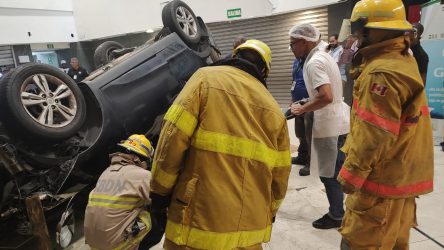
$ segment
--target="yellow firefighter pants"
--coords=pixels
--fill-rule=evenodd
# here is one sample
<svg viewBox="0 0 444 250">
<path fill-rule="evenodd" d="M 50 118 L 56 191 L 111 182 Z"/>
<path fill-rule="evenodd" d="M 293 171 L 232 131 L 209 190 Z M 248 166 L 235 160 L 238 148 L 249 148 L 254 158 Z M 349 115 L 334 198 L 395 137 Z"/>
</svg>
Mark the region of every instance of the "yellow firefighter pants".
<svg viewBox="0 0 444 250">
<path fill-rule="evenodd" d="M 167 239 L 165 239 L 164 244 L 164 246 L 163 246 L 165 250 L 195 250 L 197 249 L 193 248 L 185 246 L 179 246 L 172 242 Z M 255 245 L 246 247 L 237 248 L 234 250 L 262 250 L 262 244 L 260 243 Z"/>
<path fill-rule="evenodd" d="M 351 250 L 369 250 L 378 249 L 382 250 L 397 249 L 409 249 L 409 241 L 410 229 L 416 225 L 416 206 L 414 197 L 399 199 L 391 199 L 378 197 L 358 192 L 355 193 L 347 196 L 346 203 L 346 210 L 341 227 L 339 230 L 342 235 L 345 242 Z"/>
</svg>

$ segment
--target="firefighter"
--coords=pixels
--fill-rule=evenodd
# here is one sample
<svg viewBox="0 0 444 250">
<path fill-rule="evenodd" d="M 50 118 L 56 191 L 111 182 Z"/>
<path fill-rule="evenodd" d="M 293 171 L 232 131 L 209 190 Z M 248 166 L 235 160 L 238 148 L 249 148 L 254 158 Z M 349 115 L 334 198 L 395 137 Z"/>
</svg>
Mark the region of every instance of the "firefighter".
<svg viewBox="0 0 444 250">
<path fill-rule="evenodd" d="M 234 50 L 234 58 L 224 59 L 212 66 L 199 69 L 189 80 L 166 115 L 153 164 L 151 188 L 152 207 L 158 209 L 168 207 L 168 218 L 165 235 L 164 249 L 262 249 L 261 243 L 270 241 L 272 221 L 286 193 L 291 164 L 287 123 L 279 106 L 267 89 L 265 80 L 270 70 L 271 54 L 270 48 L 259 40 L 248 40 Z"/>
<path fill-rule="evenodd" d="M 95 187 L 91 192 L 85 214 L 84 227 L 85 241 L 92 249 L 138 249 L 147 249 L 153 245 L 157 244 L 161 239 L 163 232 L 157 232 L 162 229 L 153 222 L 153 231 L 149 212 L 147 208 L 151 201 L 149 197 L 151 173 L 147 170 L 148 164 L 153 155 L 154 150 L 149 141 L 144 135 L 135 134 L 119 144 L 126 152 L 118 152 L 110 155 L 111 160 L 111 164 L 101 175 Z"/>
<path fill-rule="evenodd" d="M 354 7 L 351 18 L 352 28 L 359 37 L 359 49 L 353 60 L 354 67 L 352 74 L 355 80 L 353 107 L 351 121 L 351 131 L 342 150 L 346 153 L 347 157 L 338 179 L 345 193 L 349 194 L 346 200 L 346 211 L 340 231 L 343 238 L 340 249 L 408 249 L 410 229 L 416 225 L 416 196 L 432 192 L 433 184 L 434 163 L 431 121 L 423 84 L 415 59 L 408 53 L 409 45 L 409 37 L 404 35 L 405 31 L 411 30 L 412 26 L 406 19 L 404 6 L 400 0 L 361 0 Z"/>
</svg>

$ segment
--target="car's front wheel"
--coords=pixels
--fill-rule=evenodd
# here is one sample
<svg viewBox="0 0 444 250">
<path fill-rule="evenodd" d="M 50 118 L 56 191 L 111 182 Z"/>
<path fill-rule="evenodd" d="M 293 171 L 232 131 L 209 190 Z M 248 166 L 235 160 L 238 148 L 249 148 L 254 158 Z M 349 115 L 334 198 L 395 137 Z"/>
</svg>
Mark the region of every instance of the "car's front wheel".
<svg viewBox="0 0 444 250">
<path fill-rule="evenodd" d="M 86 104 L 83 96 L 78 86 L 71 78 L 58 68 L 43 64 L 30 63 L 19 67 L 8 73 L 0 82 L 0 115 L 5 124 L 18 135 L 30 140 L 40 139 L 54 141 L 59 141 L 68 138 L 76 133 L 82 126 L 86 118 Z"/>
</svg>

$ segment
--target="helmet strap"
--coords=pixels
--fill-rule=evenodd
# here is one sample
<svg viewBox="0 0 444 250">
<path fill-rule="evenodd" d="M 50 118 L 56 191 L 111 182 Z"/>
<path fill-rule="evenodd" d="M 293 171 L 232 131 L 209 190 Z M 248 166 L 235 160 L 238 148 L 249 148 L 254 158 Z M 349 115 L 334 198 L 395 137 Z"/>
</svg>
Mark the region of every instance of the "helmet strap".
<svg viewBox="0 0 444 250">
<path fill-rule="evenodd" d="M 360 46 L 359 44 L 359 49 L 361 49 L 370 45 L 371 43 L 370 39 L 369 38 L 370 30 L 367 28 L 363 28 L 362 32 L 362 36 Z"/>
<path fill-rule="evenodd" d="M 265 82 L 268 76 L 268 71 L 266 67 L 263 67 L 261 71 L 262 77 L 264 78 Z"/>
<path fill-rule="evenodd" d="M 356 33 L 356 31 L 360 30 L 365 28 L 365 26 L 368 22 L 368 18 L 366 17 L 361 17 L 355 21 L 351 23 L 351 32 L 352 34 Z"/>
<path fill-rule="evenodd" d="M 139 154 L 136 152 L 126 148 L 125 151 L 125 153 L 138 157 L 136 159 L 136 161 L 147 161 L 149 158 L 146 157 L 140 154 Z"/>
<path fill-rule="evenodd" d="M 405 47 L 403 51 L 402 52 L 401 51 L 402 55 L 407 56 L 409 54 L 410 44 L 411 43 L 410 39 L 409 39 L 406 37 L 404 37 L 404 41 Z"/>
</svg>

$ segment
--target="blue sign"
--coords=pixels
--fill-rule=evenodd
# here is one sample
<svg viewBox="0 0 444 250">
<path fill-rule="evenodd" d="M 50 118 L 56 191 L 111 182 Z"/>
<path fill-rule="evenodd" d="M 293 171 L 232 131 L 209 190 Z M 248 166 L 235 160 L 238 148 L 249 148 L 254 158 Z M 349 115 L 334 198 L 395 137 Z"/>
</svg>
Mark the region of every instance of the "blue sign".
<svg viewBox="0 0 444 250">
<path fill-rule="evenodd" d="M 429 57 L 429 61 L 427 74 L 426 85 L 426 92 L 429 106 L 431 110 L 431 117 L 438 119 L 444 119 L 444 40 L 426 40 L 421 42 L 422 46 L 427 53 Z"/>
</svg>

